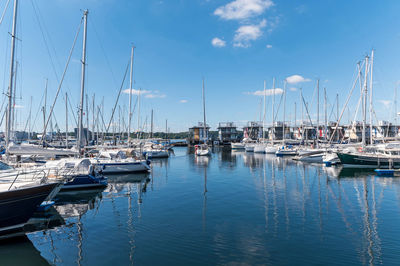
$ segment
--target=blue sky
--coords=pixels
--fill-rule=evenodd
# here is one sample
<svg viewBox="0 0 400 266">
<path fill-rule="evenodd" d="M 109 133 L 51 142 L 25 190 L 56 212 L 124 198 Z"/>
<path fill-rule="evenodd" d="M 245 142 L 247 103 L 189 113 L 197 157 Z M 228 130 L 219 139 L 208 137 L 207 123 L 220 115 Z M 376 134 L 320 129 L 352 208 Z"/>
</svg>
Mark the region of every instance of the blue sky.
<svg viewBox="0 0 400 266">
<path fill-rule="evenodd" d="M 354 1 L 312 0 L 308 1 L 250 0 L 90 0 L 83 1 L 75 0 L 32 1 L 28 0 L 19 3 L 17 55 L 19 65 L 17 76 L 18 129 L 24 128 L 29 111 L 31 95 L 33 99 L 32 117 L 36 116 L 47 77 L 49 90 L 48 103 L 52 102 L 58 85 L 55 73 L 60 77 L 63 69 L 84 9 L 89 9 L 87 60 L 87 92 L 90 98 L 95 92 L 97 105 L 104 96 L 106 118 L 108 122 L 130 55 L 130 47 L 133 42 L 136 47 L 134 69 L 135 89 L 141 88 L 145 92 L 142 98 L 141 121 L 149 121 L 150 109 L 154 108 L 156 129 L 164 130 L 166 118 L 172 131 L 182 131 L 202 120 L 201 93 L 202 78 L 205 77 L 208 121 L 214 130 L 219 122 L 233 121 L 240 125 L 246 121 L 259 119 L 261 97 L 255 92 L 263 89 L 263 80 L 267 82 L 267 89 L 271 89 L 273 76 L 277 79 L 277 88 L 283 88 L 283 79 L 298 74 L 287 87 L 287 120 L 294 120 L 294 103 L 297 102 L 297 120 L 300 116 L 299 88 L 301 87 L 315 119 L 316 103 L 312 102 L 317 77 L 321 82 L 321 88 L 326 87 L 329 101 L 333 104 L 337 92 L 343 105 L 353 80 L 357 62 L 375 48 L 374 69 L 374 106 L 378 119 L 392 120 L 394 116 L 393 100 L 395 87 L 399 85 L 400 61 L 399 1 Z M 64 93 L 68 91 L 76 112 L 80 89 L 80 63 L 82 38 L 80 34 L 55 111 L 56 119 L 61 129 L 65 129 Z M 0 26 L 0 72 L 2 91 L 7 89 L 12 7 L 10 2 L 3 22 Z M 351 99 L 350 109 L 345 112 L 345 122 L 349 113 L 354 115 L 357 96 Z M 119 105 L 128 106 L 128 94 L 122 94 Z M 40 130 L 42 123 L 41 115 L 37 115 L 35 130 Z M 267 122 L 271 121 L 269 95 L 268 100 Z M 135 112 L 133 124 L 136 130 L 137 116 Z M 6 1 L 1 1 L 0 6 L 2 12 Z M 282 107 L 277 117 L 282 118 Z M 70 115 L 70 128 L 74 122 Z M 276 105 L 281 96 L 276 95 Z M 129 89 L 127 81 L 123 89 Z"/>
</svg>

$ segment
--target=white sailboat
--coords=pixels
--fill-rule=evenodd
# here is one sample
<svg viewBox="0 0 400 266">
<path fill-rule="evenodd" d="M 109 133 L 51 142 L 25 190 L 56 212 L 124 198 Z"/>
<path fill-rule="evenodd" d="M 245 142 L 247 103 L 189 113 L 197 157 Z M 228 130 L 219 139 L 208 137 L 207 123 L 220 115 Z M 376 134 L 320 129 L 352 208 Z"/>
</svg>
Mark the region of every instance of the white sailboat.
<svg viewBox="0 0 400 266">
<path fill-rule="evenodd" d="M 293 156 L 297 155 L 297 149 L 295 149 L 291 146 L 287 146 L 285 141 L 286 137 L 286 127 L 285 123 L 286 109 L 286 79 L 284 82 L 284 92 L 283 90 L 284 95 L 284 99 L 283 116 L 283 138 L 282 143 L 283 141 L 283 146 L 277 150 L 275 154 L 279 157 L 288 156 Z"/>
<path fill-rule="evenodd" d="M 273 80 L 273 86 L 272 110 L 272 124 L 271 135 L 272 135 L 271 139 L 271 143 L 265 147 L 265 153 L 268 154 L 274 154 L 277 152 L 278 148 L 278 147 L 274 145 L 275 135 L 275 113 L 274 109 L 275 105 L 275 77 Z"/>
<path fill-rule="evenodd" d="M 266 107 L 266 82 L 264 79 L 264 89 L 263 93 L 264 97 L 264 111 L 262 125 L 262 140 L 255 145 L 254 148 L 254 153 L 265 153 L 266 144 L 265 141 L 265 125 Z"/>
<path fill-rule="evenodd" d="M 202 86 L 203 106 L 203 136 L 204 142 L 203 144 L 195 145 L 195 155 L 200 156 L 207 156 L 211 154 L 210 148 L 209 147 L 207 143 L 207 128 L 206 121 L 205 102 L 205 95 L 204 80 L 203 78 Z"/>
</svg>

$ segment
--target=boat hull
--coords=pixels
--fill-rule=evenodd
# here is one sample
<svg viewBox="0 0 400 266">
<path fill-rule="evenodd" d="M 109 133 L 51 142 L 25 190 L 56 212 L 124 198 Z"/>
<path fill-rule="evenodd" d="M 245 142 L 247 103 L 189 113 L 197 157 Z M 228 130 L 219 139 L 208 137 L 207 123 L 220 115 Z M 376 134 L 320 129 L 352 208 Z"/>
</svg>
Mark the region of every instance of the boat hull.
<svg viewBox="0 0 400 266">
<path fill-rule="evenodd" d="M 102 177 L 96 177 L 89 175 L 80 175 L 75 177 L 70 181 L 66 182 L 62 187 L 62 191 L 70 190 L 89 189 L 97 189 L 107 187 L 108 183 L 106 178 L 101 176 Z"/>
<path fill-rule="evenodd" d="M 49 195 L 60 183 L 51 183 L 47 184 L 20 189 L 9 190 L 11 191 L 0 192 L 0 232 L 4 233 L 7 231 L 16 229 L 22 227 L 32 216 L 34 212 L 38 209 L 41 204 Z"/>
<path fill-rule="evenodd" d="M 277 148 L 273 146 L 269 146 L 265 147 L 265 153 L 268 154 L 276 154 L 277 150 Z"/>
<path fill-rule="evenodd" d="M 148 164 L 144 162 L 138 161 L 140 162 L 117 163 L 119 162 L 113 163 L 96 163 L 96 165 L 102 169 L 102 173 L 105 174 L 116 174 L 127 173 L 142 172 L 146 172 L 150 170 L 150 168 Z"/>
<path fill-rule="evenodd" d="M 241 150 L 245 149 L 245 145 L 242 143 L 231 143 L 231 149 L 236 150 Z"/>
<path fill-rule="evenodd" d="M 323 156 L 322 154 L 318 154 L 316 155 L 307 155 L 299 156 L 295 159 L 298 161 L 312 163 L 323 163 Z"/>
<path fill-rule="evenodd" d="M 254 152 L 254 145 L 249 145 L 245 146 L 245 151 L 248 152 Z"/>
<path fill-rule="evenodd" d="M 254 147 L 254 153 L 265 153 L 265 145 L 260 144 L 255 146 Z"/>
<path fill-rule="evenodd" d="M 168 158 L 169 156 L 169 154 L 167 150 L 163 151 L 147 151 L 146 154 L 146 158 L 150 159 L 159 158 Z"/>
<path fill-rule="evenodd" d="M 289 156 L 295 156 L 297 155 L 297 151 L 296 151 L 280 150 L 276 152 L 276 156 L 280 157 Z"/>
<path fill-rule="evenodd" d="M 400 158 L 396 158 L 384 157 L 370 154 L 352 153 L 344 153 L 338 152 L 337 155 L 341 163 L 344 167 L 353 168 L 400 168 Z"/>
<path fill-rule="evenodd" d="M 209 149 L 207 150 L 196 150 L 195 154 L 198 156 L 208 156 L 210 155 L 210 151 Z"/>
</svg>

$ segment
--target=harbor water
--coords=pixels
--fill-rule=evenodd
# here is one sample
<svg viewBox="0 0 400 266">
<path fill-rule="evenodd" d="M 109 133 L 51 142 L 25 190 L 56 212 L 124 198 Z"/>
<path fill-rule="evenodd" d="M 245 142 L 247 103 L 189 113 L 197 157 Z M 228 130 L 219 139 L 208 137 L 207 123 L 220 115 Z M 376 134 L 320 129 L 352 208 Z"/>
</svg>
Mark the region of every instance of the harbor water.
<svg viewBox="0 0 400 266">
<path fill-rule="evenodd" d="M 176 149 L 169 159 L 152 160 L 152 173 L 142 174 L 108 176 L 109 187 L 101 191 L 71 192 L 58 195 L 56 205 L 45 214 L 37 214 L 26 227 L 26 236 L 0 241 L 0 265 L 215 265 L 395 265 L 400 263 L 400 183 L 398 178 L 388 178 L 376 177 L 373 172 L 344 169 L 295 162 L 290 159 L 261 154 L 248 153 L 214 148 L 211 157 L 196 157 L 190 149 L 182 147 Z"/>
</svg>

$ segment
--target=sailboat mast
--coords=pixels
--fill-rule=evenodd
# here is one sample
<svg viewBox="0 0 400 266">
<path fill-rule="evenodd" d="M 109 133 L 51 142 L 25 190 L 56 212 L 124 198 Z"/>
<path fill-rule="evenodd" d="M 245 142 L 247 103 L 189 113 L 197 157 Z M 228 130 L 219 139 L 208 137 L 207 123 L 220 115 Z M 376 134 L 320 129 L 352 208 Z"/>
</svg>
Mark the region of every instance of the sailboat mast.
<svg viewBox="0 0 400 266">
<path fill-rule="evenodd" d="M 44 98 L 43 115 L 43 129 L 47 128 L 46 127 L 46 121 L 47 105 L 47 93 L 48 83 L 48 79 L 46 78 L 44 93 Z M 45 136 L 45 133 L 42 137 L 42 138 L 43 146 L 46 139 Z"/>
<path fill-rule="evenodd" d="M 95 139 L 95 94 L 93 94 L 92 101 L 92 134 L 91 134 L 93 142 Z"/>
<path fill-rule="evenodd" d="M 283 145 L 285 145 L 285 124 L 286 108 L 286 78 L 284 81 L 284 92 L 283 90 L 284 96 L 283 115 L 283 140 L 282 138 L 283 142 Z"/>
<path fill-rule="evenodd" d="M 153 108 L 151 111 L 151 130 L 150 137 L 152 140 L 153 136 Z"/>
<path fill-rule="evenodd" d="M 336 107 L 337 111 L 336 109 L 337 115 L 336 115 L 337 117 L 337 121 L 340 121 L 339 120 L 339 96 L 337 92 L 336 97 Z M 337 136 L 337 142 L 339 142 L 339 132 L 336 132 Z M 339 123 L 337 122 L 336 129 L 339 127 Z"/>
<path fill-rule="evenodd" d="M 204 143 L 206 143 L 206 140 L 208 136 L 207 137 L 206 128 L 207 128 L 206 124 L 206 120 L 205 105 L 205 92 L 204 83 L 204 79 L 203 77 L 202 86 L 202 90 L 203 106 L 203 127 L 204 133 L 203 131 L 204 135 Z"/>
<path fill-rule="evenodd" d="M 328 121 L 327 120 L 327 101 L 326 88 L 324 88 L 324 131 L 325 141 L 327 141 L 327 130 L 328 126 L 327 125 Z"/>
<path fill-rule="evenodd" d="M 165 135 L 165 137 L 166 141 L 168 138 L 168 120 L 166 119 Z"/>
<path fill-rule="evenodd" d="M 86 137 L 87 143 L 90 139 L 89 128 L 90 128 L 89 121 L 89 101 L 88 94 L 86 94 L 86 115 L 85 113 L 86 117 L 86 121 L 87 133 L 87 139 Z"/>
<path fill-rule="evenodd" d="M 65 142 L 67 150 L 68 148 L 68 95 L 66 92 L 65 96 L 65 100 L 66 114 L 66 122 L 65 137 Z"/>
<path fill-rule="evenodd" d="M 303 111 L 304 107 L 303 102 L 302 97 L 303 99 L 302 92 L 302 88 L 300 88 L 300 93 L 301 109 L 301 126 L 300 124 L 301 130 L 301 136 L 303 142 L 304 139 L 304 109 Z"/>
<path fill-rule="evenodd" d="M 369 105 L 370 119 L 370 142 L 372 145 L 373 133 L 373 118 L 372 120 L 373 114 L 373 66 L 374 54 L 374 50 L 372 50 L 371 54 L 370 71 L 370 97 L 369 101 L 370 101 Z M 396 114 L 395 114 L 396 116 L 398 115 Z"/>
<path fill-rule="evenodd" d="M 297 126 L 297 119 L 296 115 L 297 111 L 297 104 L 298 103 L 294 102 L 294 127 L 296 130 Z"/>
<path fill-rule="evenodd" d="M 137 122 L 138 120 L 137 125 L 137 138 L 139 139 L 140 123 L 140 116 L 141 100 L 141 88 L 139 88 L 138 99 L 138 115 Z"/>
<path fill-rule="evenodd" d="M 266 80 L 264 80 L 264 91 L 263 93 L 264 97 L 263 101 L 264 99 L 264 108 L 263 121 L 262 130 L 263 130 L 262 134 L 263 142 L 265 141 L 265 124 L 266 108 Z"/>
<path fill-rule="evenodd" d="M 31 95 L 30 100 L 30 107 L 29 116 L 28 131 L 28 140 L 31 140 L 31 126 L 32 110 L 32 104 L 33 98 Z"/>
<path fill-rule="evenodd" d="M 365 64 L 364 83 L 364 88 L 362 92 L 363 93 L 362 97 L 363 101 L 362 100 L 363 107 L 362 109 L 363 113 L 362 132 L 362 147 L 364 148 L 366 145 L 366 116 L 367 98 L 367 82 L 368 74 L 369 58 L 370 57 L 366 56 L 365 60 Z"/>
<path fill-rule="evenodd" d="M 319 128 L 319 108 L 320 110 L 319 103 L 320 98 L 319 95 L 319 79 L 317 79 L 317 127 L 316 125 L 317 129 L 317 141 L 316 145 L 318 148 L 319 144 L 319 133 L 320 135 Z"/>
<path fill-rule="evenodd" d="M 6 134 L 6 147 L 8 150 L 10 140 L 11 126 L 12 105 L 13 85 L 14 66 L 15 48 L 16 28 L 17 16 L 17 12 L 18 0 L 14 1 L 13 22 L 11 38 L 11 49 L 10 70 L 10 74 L 8 92 L 8 108 L 7 113 Z"/>
<path fill-rule="evenodd" d="M 83 42 L 83 47 L 81 63 L 82 63 L 81 76 L 81 91 L 80 98 L 79 113 L 78 132 L 77 147 L 80 152 L 80 150 L 82 142 L 83 120 L 83 105 L 84 99 L 85 79 L 86 59 L 86 51 L 87 31 L 87 22 L 88 10 L 84 10 L 84 21 Z"/>
<path fill-rule="evenodd" d="M 136 46 L 132 45 L 131 52 L 130 72 L 130 79 L 129 98 L 129 109 L 128 128 L 128 145 L 129 145 L 131 138 L 131 129 L 132 111 L 132 101 L 133 83 L 133 69 L 134 51 L 135 47 Z"/>
<path fill-rule="evenodd" d="M 273 90 L 272 107 L 272 144 L 274 143 L 275 137 L 275 114 L 274 110 L 275 106 L 275 76 L 273 79 Z"/>
</svg>

